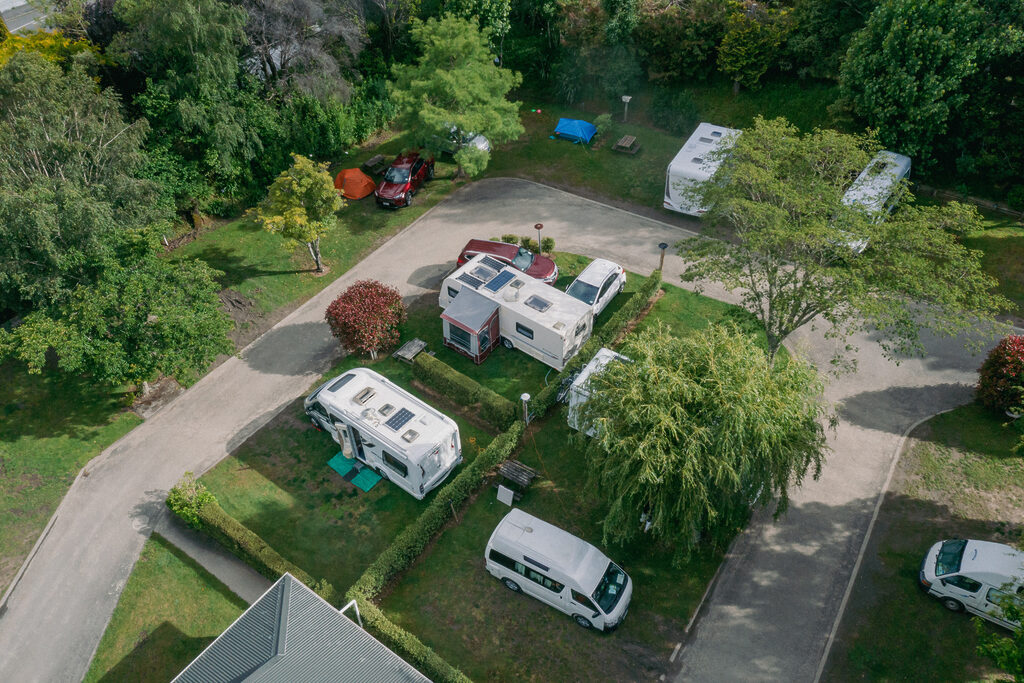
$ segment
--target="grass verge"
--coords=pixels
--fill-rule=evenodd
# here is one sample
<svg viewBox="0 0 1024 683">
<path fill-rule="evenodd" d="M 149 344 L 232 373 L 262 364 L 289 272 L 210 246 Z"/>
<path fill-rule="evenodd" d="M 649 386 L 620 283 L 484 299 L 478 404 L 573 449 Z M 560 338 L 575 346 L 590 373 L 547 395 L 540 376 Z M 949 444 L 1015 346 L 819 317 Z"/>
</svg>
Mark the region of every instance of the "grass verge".
<svg viewBox="0 0 1024 683">
<path fill-rule="evenodd" d="M 86 682 L 148 681 L 171 680 L 249 606 L 219 581 L 159 534 L 154 533 L 147 542 L 123 592 L 85 678 Z"/>
<path fill-rule="evenodd" d="M 822 680 L 992 680 L 996 675 L 990 663 L 975 652 L 977 640 L 974 626 L 966 615 L 951 613 L 917 588 L 919 562 L 933 542 L 948 538 L 973 538 L 1008 543 L 1019 542 L 1024 524 L 1024 460 L 1011 454 L 1017 433 L 1001 426 L 1003 419 L 972 403 L 936 417 L 915 430 L 902 456 L 890 490 L 885 499 Z M 995 632 L 1004 633 L 999 627 L 988 625 Z"/>
</svg>

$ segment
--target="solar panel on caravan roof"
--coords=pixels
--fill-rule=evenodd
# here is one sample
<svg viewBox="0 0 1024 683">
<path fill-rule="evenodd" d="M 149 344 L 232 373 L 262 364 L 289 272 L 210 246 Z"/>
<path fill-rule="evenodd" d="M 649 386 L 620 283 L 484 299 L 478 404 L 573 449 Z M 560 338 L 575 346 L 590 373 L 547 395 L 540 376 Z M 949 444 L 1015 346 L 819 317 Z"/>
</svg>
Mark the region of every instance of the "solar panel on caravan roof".
<svg viewBox="0 0 1024 683">
<path fill-rule="evenodd" d="M 506 270 L 501 272 L 495 277 L 492 279 L 485 285 L 485 289 L 496 293 L 502 287 L 515 277 L 514 273 Z"/>
<path fill-rule="evenodd" d="M 497 260 L 490 256 L 485 256 L 481 261 L 482 264 L 495 270 L 499 271 L 507 265 Z"/>
<path fill-rule="evenodd" d="M 472 276 L 467 273 L 462 273 L 456 279 L 460 281 L 474 288 L 474 289 L 478 289 L 483 283 L 482 281 Z"/>
<path fill-rule="evenodd" d="M 401 408 L 397 413 L 385 422 L 385 426 L 386 426 L 395 431 L 397 431 L 410 421 L 415 414 L 406 408 Z"/>
</svg>

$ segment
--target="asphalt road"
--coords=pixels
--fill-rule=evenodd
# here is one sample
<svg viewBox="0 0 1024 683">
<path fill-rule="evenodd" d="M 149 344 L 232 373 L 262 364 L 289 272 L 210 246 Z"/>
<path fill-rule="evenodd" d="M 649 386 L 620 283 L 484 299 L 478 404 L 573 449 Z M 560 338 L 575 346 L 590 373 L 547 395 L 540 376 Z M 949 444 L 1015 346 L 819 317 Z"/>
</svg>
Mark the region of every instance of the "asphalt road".
<svg viewBox="0 0 1024 683">
<path fill-rule="evenodd" d="M 9 31 L 13 33 L 20 31 L 33 31 L 43 28 L 42 22 L 46 15 L 42 12 L 26 4 L 22 4 L 22 0 L 0 0 L 0 12 Z"/>
<path fill-rule="evenodd" d="M 91 462 L 71 488 L 13 586 L 0 623 L 0 681 L 70 681 L 82 678 L 169 487 L 187 470 L 202 472 L 215 464 L 296 397 L 304 394 L 341 353 L 321 319 L 328 302 L 353 281 L 370 277 L 396 285 L 405 297 L 434 290 L 467 239 L 509 233 L 530 234 L 538 221 L 561 250 L 614 259 L 634 272 L 647 273 L 658 266 L 658 244 L 687 237 L 685 230 L 521 180 L 489 180 L 471 184 L 427 214 Z M 967 400 L 977 361 L 949 342 L 934 344 L 934 354 L 924 361 L 910 360 L 897 367 L 880 359 L 875 342 L 861 339 L 860 372 L 829 386 L 829 399 L 843 402 L 840 426 L 832 440 L 834 450 L 819 481 L 806 483 L 794 496 L 792 511 L 778 523 L 759 519 L 737 542 L 691 637 L 681 651 L 679 680 L 812 680 L 902 430 L 918 417 Z M 818 362 L 829 358 L 832 346 L 819 333 L 807 332 L 794 341 Z M 682 262 L 669 255 L 664 279 L 677 282 Z M 713 286 L 706 293 L 727 300 L 736 299 Z"/>
</svg>

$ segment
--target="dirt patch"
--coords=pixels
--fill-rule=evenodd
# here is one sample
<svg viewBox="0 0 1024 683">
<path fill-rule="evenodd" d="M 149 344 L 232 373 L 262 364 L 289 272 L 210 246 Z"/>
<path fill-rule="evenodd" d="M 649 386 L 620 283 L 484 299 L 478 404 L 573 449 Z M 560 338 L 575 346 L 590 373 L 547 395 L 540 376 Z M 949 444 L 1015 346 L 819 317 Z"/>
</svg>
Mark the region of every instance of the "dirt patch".
<svg viewBox="0 0 1024 683">
<path fill-rule="evenodd" d="M 234 322 L 234 326 L 228 335 L 236 349 L 241 349 L 251 343 L 274 326 L 301 305 L 304 301 L 297 301 L 277 309 L 269 313 L 264 313 L 257 308 L 254 300 L 234 290 L 226 289 L 219 293 L 222 309 Z M 219 356 L 210 369 L 217 366 L 225 360 L 228 355 Z"/>
<path fill-rule="evenodd" d="M 163 377 L 156 382 L 144 384 L 144 389 L 132 404 L 131 410 L 143 419 L 147 419 L 157 412 L 186 390 L 173 377 Z"/>
<path fill-rule="evenodd" d="M 612 346 L 616 346 L 642 322 L 653 308 L 657 301 L 665 295 L 665 289 L 659 289 L 657 293 L 649 300 L 647 306 L 633 319 L 629 322 L 612 343 Z"/>
</svg>

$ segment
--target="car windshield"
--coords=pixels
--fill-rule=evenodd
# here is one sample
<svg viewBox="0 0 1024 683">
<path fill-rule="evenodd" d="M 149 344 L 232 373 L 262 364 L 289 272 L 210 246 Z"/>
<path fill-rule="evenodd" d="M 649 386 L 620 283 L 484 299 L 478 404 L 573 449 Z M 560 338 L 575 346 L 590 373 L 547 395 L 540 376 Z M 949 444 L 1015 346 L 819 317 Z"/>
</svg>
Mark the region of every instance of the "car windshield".
<svg viewBox="0 0 1024 683">
<path fill-rule="evenodd" d="M 627 581 L 627 576 L 615 563 L 610 562 L 608 568 L 594 592 L 592 596 L 605 614 L 610 614 L 620 599 L 625 589 Z"/>
<path fill-rule="evenodd" d="M 410 173 L 408 169 L 392 167 L 385 172 L 384 180 L 389 183 L 399 184 L 403 184 L 409 181 Z"/>
<path fill-rule="evenodd" d="M 525 272 L 534 262 L 535 255 L 527 249 L 520 247 L 517 254 L 512 262 L 513 266 L 520 270 Z"/>
<path fill-rule="evenodd" d="M 576 279 L 565 292 L 571 296 L 591 306 L 595 302 L 598 292 L 598 287 Z"/>
<path fill-rule="evenodd" d="M 967 543 L 966 540 L 959 539 L 944 541 L 941 546 L 937 555 L 935 572 L 936 576 L 941 576 L 959 571 L 963 554 Z"/>
</svg>

